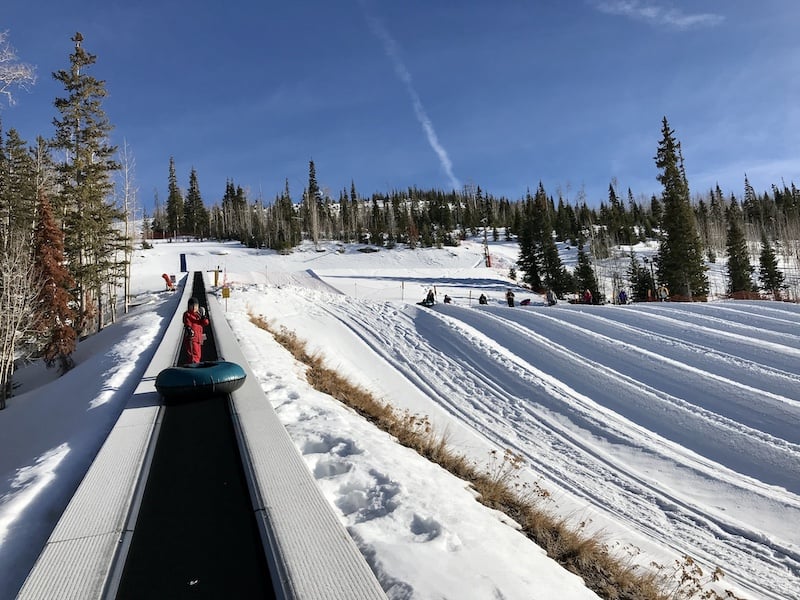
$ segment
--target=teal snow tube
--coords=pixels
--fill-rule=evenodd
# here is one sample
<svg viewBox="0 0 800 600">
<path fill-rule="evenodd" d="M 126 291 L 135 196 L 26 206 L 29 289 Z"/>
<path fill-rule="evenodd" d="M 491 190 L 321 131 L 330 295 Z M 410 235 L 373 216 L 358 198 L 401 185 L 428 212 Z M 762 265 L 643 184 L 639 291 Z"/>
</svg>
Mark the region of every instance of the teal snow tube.
<svg viewBox="0 0 800 600">
<path fill-rule="evenodd" d="M 199 399 L 215 395 L 223 395 L 231 393 L 243 385 L 246 375 L 244 369 L 236 363 L 225 361 L 208 361 L 195 364 L 165 368 L 159 373 L 156 379 L 155 386 L 157 390 L 165 400 Z"/>
</svg>

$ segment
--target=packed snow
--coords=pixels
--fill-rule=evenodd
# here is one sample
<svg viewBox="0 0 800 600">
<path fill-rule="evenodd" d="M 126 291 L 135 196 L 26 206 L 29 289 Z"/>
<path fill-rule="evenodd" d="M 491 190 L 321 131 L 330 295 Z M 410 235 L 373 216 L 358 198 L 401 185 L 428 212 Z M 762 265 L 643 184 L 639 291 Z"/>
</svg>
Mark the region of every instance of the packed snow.
<svg viewBox="0 0 800 600">
<path fill-rule="evenodd" d="M 17 371 L 15 393 L 0 419 L 0 597 L 15 595 L 59 516 L 138 382 L 174 309 L 176 295 L 165 291 L 161 273 L 176 274 L 183 253 L 189 271 L 204 271 L 262 387 L 331 504 L 363 552 L 390 598 L 594 598 L 578 577 L 557 566 L 506 517 L 479 504 L 466 484 L 416 455 L 331 398 L 308 387 L 301 366 L 248 318 L 252 314 L 293 331 L 338 371 L 400 410 L 428 418 L 457 451 L 493 471 L 506 449 L 524 457 L 517 483 L 549 492 L 542 507 L 601 537 L 615 553 L 635 563 L 670 565 L 688 555 L 709 573 L 719 566 L 726 575 L 717 590 L 731 590 L 743 598 L 800 599 L 800 304 L 748 301 L 546 306 L 542 297 L 518 287 L 508 276 L 519 250 L 514 242 L 490 242 L 492 267 L 485 267 L 481 241 L 468 241 L 455 248 L 364 251 L 356 245 L 305 245 L 288 255 L 215 242 L 161 242 L 134 254 L 131 313 L 78 345 L 75 369 L 61 377 L 35 363 Z M 509 286 L 531 305 L 508 308 L 503 295 Z M 416 305 L 432 287 L 439 301 L 431 309 Z M 478 305 L 480 293 L 489 295 L 489 305 Z M 231 291 L 229 299 L 220 297 L 223 284 Z M 575 256 L 563 248 L 565 262 Z"/>
</svg>

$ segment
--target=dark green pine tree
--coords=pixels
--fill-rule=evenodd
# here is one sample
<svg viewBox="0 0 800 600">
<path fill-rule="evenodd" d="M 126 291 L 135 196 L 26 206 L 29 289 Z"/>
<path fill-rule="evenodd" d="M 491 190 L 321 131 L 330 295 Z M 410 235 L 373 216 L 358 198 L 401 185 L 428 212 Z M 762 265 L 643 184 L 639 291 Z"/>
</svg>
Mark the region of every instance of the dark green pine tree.
<svg viewBox="0 0 800 600">
<path fill-rule="evenodd" d="M 166 212 L 169 237 L 173 238 L 180 234 L 182 225 L 184 220 L 184 200 L 180 189 L 177 180 L 174 158 L 170 157 L 169 163 L 168 182 L 168 196 L 166 204 Z"/>
<path fill-rule="evenodd" d="M 559 198 L 554 221 L 554 229 L 558 240 L 570 240 L 575 238 L 577 229 L 577 224 L 573 208 L 568 204 L 566 204 L 563 198 Z"/>
<path fill-rule="evenodd" d="M 309 164 L 308 187 L 304 194 L 303 211 L 303 227 L 309 234 L 316 247 L 318 244 L 320 236 L 320 224 L 322 196 L 316 177 L 316 173 L 314 161 L 310 159 Z"/>
<path fill-rule="evenodd" d="M 153 234 L 161 238 L 166 237 L 168 226 L 166 214 L 161 205 L 157 190 L 154 193 L 154 207 L 151 222 L 151 229 Z"/>
<path fill-rule="evenodd" d="M 617 195 L 613 184 L 610 183 L 608 189 L 609 203 L 607 228 L 613 245 L 617 245 L 624 244 L 628 245 L 633 243 L 633 230 L 628 221 L 628 216 L 622 203 Z"/>
<path fill-rule="evenodd" d="M 359 198 L 354 181 L 351 180 L 351 183 L 349 195 L 349 201 L 344 202 L 348 206 L 346 222 L 343 218 L 343 226 L 345 233 L 344 240 L 349 242 L 358 240 L 358 212 Z"/>
<path fill-rule="evenodd" d="M 523 274 L 522 281 L 526 283 L 534 290 L 541 290 L 543 286 L 542 280 L 538 238 L 539 238 L 533 199 L 528 190 L 524 204 L 522 220 L 519 228 L 518 241 L 520 253 L 517 263 Z"/>
<path fill-rule="evenodd" d="M 251 221 L 247 218 L 248 208 L 248 204 L 245 192 L 240 186 L 236 186 L 232 180 L 227 180 L 225 192 L 222 201 L 222 208 L 224 227 L 224 237 L 230 239 L 236 239 L 243 242 L 247 242 L 250 236 L 250 232 L 246 224 Z"/>
<path fill-rule="evenodd" d="M 208 233 L 208 213 L 205 207 L 201 195 L 196 171 L 193 167 L 190 173 L 189 182 L 189 186 L 184 204 L 184 224 L 183 231 L 199 239 L 206 237 Z"/>
<path fill-rule="evenodd" d="M 518 264 L 524 273 L 523 280 L 536 290 L 552 289 L 558 296 L 562 296 L 567 289 L 569 279 L 561 261 L 553 235 L 552 217 L 553 207 L 540 181 L 536 194 L 532 199 L 529 192 L 525 201 L 524 216 L 519 236 L 520 252 Z"/>
<path fill-rule="evenodd" d="M 338 239 L 344 242 L 349 242 L 351 239 L 351 235 L 349 225 L 351 219 L 350 208 L 350 203 L 348 197 L 347 190 L 343 189 L 340 193 L 338 204 L 339 204 L 339 222 Z M 351 187 L 355 188 L 352 180 L 351 182 Z"/>
<path fill-rule="evenodd" d="M 663 207 L 661 202 L 654 194 L 650 200 L 650 218 L 645 228 L 646 236 L 651 238 L 653 235 L 653 228 L 658 226 L 661 221 L 663 214 Z"/>
<path fill-rule="evenodd" d="M 588 255 L 584 250 L 582 243 L 578 248 L 577 263 L 574 272 L 574 278 L 577 288 L 575 292 L 582 294 L 586 289 L 590 290 L 594 304 L 602 302 L 599 291 L 597 278 Z"/>
<path fill-rule="evenodd" d="M 784 288 L 784 274 L 779 270 L 777 257 L 772 245 L 767 237 L 766 232 L 762 230 L 759 274 L 761 283 L 763 289 L 770 292 L 776 300 L 780 299 L 781 293 Z"/>
<path fill-rule="evenodd" d="M 708 292 L 708 283 L 701 242 L 697 231 L 694 213 L 690 204 L 689 188 L 685 173 L 679 142 L 676 140 L 665 116 L 662 123 L 662 139 L 659 143 L 656 158 L 656 165 L 660 172 L 656 179 L 663 185 L 662 199 L 663 209 L 661 220 L 661 238 L 657 260 L 659 281 L 668 287 L 671 295 L 690 299 L 699 297 L 704 298 Z"/>
<path fill-rule="evenodd" d="M 63 152 L 64 160 L 56 164 L 60 192 L 54 203 L 61 218 L 65 237 L 65 256 L 76 285 L 75 293 L 79 311 L 79 332 L 102 329 L 105 312 L 104 302 L 109 291 L 113 293 L 115 280 L 121 272 L 115 249 L 125 243 L 114 223 L 123 217 L 113 201 L 113 174 L 121 168 L 114 157 L 117 149 L 108 143 L 112 127 L 102 107 L 102 102 L 106 95 L 105 82 L 88 75 L 87 71 L 96 61 L 96 56 L 86 52 L 82 46 L 83 36 L 77 32 L 72 39 L 76 48 L 70 56 L 70 69 L 53 72 L 53 77 L 64 86 L 67 96 L 55 99 L 55 106 L 61 116 L 53 120 L 56 130 L 52 147 Z"/>
<path fill-rule="evenodd" d="M 749 253 L 743 227 L 743 216 L 736 199 L 732 197 L 727 213 L 728 226 L 726 240 L 728 287 L 728 293 L 733 294 L 737 292 L 749 292 L 753 290 L 752 276 L 754 269 L 750 262 Z"/>
<path fill-rule="evenodd" d="M 9 236 L 19 236 L 30 241 L 32 236 L 35 218 L 37 172 L 33 156 L 15 130 L 11 129 L 7 133 L 5 146 L 0 145 L 0 222 Z"/>
<path fill-rule="evenodd" d="M 648 295 L 652 296 L 655 289 L 650 270 L 639 262 L 634 251 L 630 251 L 630 261 L 628 269 L 628 277 L 630 281 L 631 291 L 630 301 L 643 302 L 648 300 Z"/>
</svg>

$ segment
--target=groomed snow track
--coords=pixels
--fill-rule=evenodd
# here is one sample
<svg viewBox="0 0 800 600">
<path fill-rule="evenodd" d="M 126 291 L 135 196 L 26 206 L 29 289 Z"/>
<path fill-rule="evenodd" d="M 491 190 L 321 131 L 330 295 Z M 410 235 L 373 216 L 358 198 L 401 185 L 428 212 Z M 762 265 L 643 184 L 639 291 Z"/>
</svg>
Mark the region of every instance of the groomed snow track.
<svg viewBox="0 0 800 600">
<path fill-rule="evenodd" d="M 430 406 L 410 404 L 410 410 L 436 416 L 441 428 L 464 426 L 525 458 L 533 482 L 540 481 L 577 499 L 573 506 L 598 513 L 655 543 L 701 562 L 708 573 L 722 564 L 726 580 L 760 599 L 800 600 L 797 527 L 780 528 L 775 522 L 795 523 L 800 509 L 800 420 L 800 376 L 796 367 L 800 351 L 800 311 L 795 304 L 751 305 L 746 302 L 707 304 L 658 303 L 616 307 L 526 307 L 440 305 L 430 308 L 394 303 L 379 303 L 295 289 L 293 310 L 306 315 L 316 311 L 315 328 L 323 322 L 342 347 L 352 346 L 361 372 L 381 372 L 385 380 L 398 374 L 430 399 Z M 365 345 L 376 358 L 371 363 L 358 346 Z M 758 506 L 758 519 L 750 521 L 752 506 Z"/>
<path fill-rule="evenodd" d="M 196 504 L 194 528 L 183 537 L 168 529 L 177 514 L 173 506 L 161 513 L 162 497 L 148 498 L 149 489 L 172 479 L 169 469 L 191 463 L 192 453 L 181 448 L 173 431 L 159 450 L 159 439 L 168 429 L 181 429 L 177 415 L 165 420 L 165 409 L 155 388 L 155 375 L 178 360 L 183 329 L 181 316 L 190 295 L 205 296 L 205 284 L 201 273 L 194 274 L 195 286 L 184 285 L 182 294 L 176 294 L 176 311 L 144 376 L 59 521 L 18 595 L 19 599 L 101 599 L 131 597 L 155 597 L 166 592 L 170 597 L 219 598 L 221 588 L 236 592 L 236 597 L 273 597 L 282 600 L 364 600 L 386 598 L 376 578 L 319 489 L 249 367 L 214 295 L 200 301 L 208 306 L 216 355 L 241 365 L 248 375 L 244 386 L 229 396 L 215 398 L 203 405 L 183 407 L 194 411 L 189 420 L 203 414 L 205 423 L 227 421 L 222 427 L 205 431 L 220 446 L 227 444 L 225 437 L 234 438 L 236 447 L 223 453 L 240 460 L 240 465 L 225 464 L 223 481 L 246 488 L 247 499 L 226 498 L 220 507 L 198 487 L 193 487 L 195 497 L 173 501 Z M 162 580 L 171 569 L 169 556 L 182 553 L 182 543 L 186 556 L 174 556 L 184 576 L 165 587 L 141 588 L 151 569 L 153 579 Z M 244 573 L 228 555 L 234 545 L 251 549 Z M 237 525 L 210 523 L 216 510 L 240 511 Z M 198 449 L 198 461 L 207 463 L 217 447 Z M 197 577 L 191 574 L 191 558 L 196 555 Z M 236 533 L 225 530 L 240 526 Z"/>
</svg>

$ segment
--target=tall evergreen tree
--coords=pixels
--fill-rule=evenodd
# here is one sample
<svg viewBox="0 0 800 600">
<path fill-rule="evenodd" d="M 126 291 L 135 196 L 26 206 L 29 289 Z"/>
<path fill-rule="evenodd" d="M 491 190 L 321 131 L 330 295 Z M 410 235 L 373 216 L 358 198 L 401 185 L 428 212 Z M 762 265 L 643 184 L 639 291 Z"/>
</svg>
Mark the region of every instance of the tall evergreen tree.
<svg viewBox="0 0 800 600">
<path fill-rule="evenodd" d="M 628 245 L 633 243 L 633 230 L 629 223 L 628 215 L 621 201 L 617 195 L 613 184 L 609 184 L 609 203 L 607 228 L 611 239 L 611 243 L 615 245 L 624 244 Z"/>
<path fill-rule="evenodd" d="M 192 168 L 190 173 L 189 182 L 189 186 L 184 204 L 184 232 L 193 236 L 201 239 L 208 235 L 208 215 L 201 196 L 196 170 Z"/>
<path fill-rule="evenodd" d="M 105 82 L 88 75 L 86 71 L 96 62 L 96 56 L 89 53 L 82 47 L 83 36 L 77 32 L 72 39 L 76 47 L 70 57 L 70 69 L 53 72 L 53 77 L 64 86 L 68 96 L 54 100 L 61 117 L 54 119 L 56 130 L 52 146 L 64 152 L 64 159 L 56 165 L 60 190 L 57 200 L 65 236 L 65 254 L 76 285 L 75 293 L 79 309 L 80 329 L 96 330 L 102 327 L 105 294 L 117 271 L 117 249 L 122 236 L 114 227 L 115 220 L 122 218 L 112 199 L 113 185 L 112 174 L 121 167 L 114 158 L 117 148 L 108 143 L 112 127 L 102 107 L 102 101 L 106 95 Z"/>
<path fill-rule="evenodd" d="M 657 178 L 664 188 L 662 193 L 663 211 L 661 222 L 661 238 L 657 261 L 660 283 L 667 285 L 671 294 L 688 298 L 705 297 L 708 292 L 708 282 L 706 274 L 701 243 L 697 232 L 694 214 L 690 202 L 688 182 L 686 178 L 679 142 L 676 140 L 665 116 L 662 123 L 662 139 L 659 143 L 656 158 L 656 165 L 660 171 Z"/>
<path fill-rule="evenodd" d="M 577 262 L 573 275 L 577 286 L 576 292 L 582 294 L 587 288 L 592 294 L 593 303 L 599 303 L 603 300 L 600 296 L 598 281 L 595 272 L 588 255 L 585 251 L 583 245 L 580 245 L 578 249 Z"/>
<path fill-rule="evenodd" d="M 630 251 L 630 261 L 627 274 L 630 282 L 631 290 L 631 300 L 638 302 L 647 301 L 649 295 L 651 298 L 654 293 L 655 288 L 651 273 L 646 266 L 642 265 L 638 260 L 634 251 Z"/>
<path fill-rule="evenodd" d="M 167 217 L 164 209 L 162 208 L 158 193 L 156 190 L 154 193 L 154 206 L 151 223 L 151 227 L 153 234 L 160 238 L 165 238 L 169 229 Z"/>
<path fill-rule="evenodd" d="M 222 222 L 220 237 L 227 239 L 237 239 L 241 241 L 246 241 L 245 223 L 247 219 L 246 215 L 247 211 L 247 202 L 244 192 L 241 187 L 235 186 L 233 180 L 228 180 L 226 183 L 225 193 L 222 199 L 222 208 L 221 210 Z M 199 191 L 193 195 L 199 197 Z"/>
<path fill-rule="evenodd" d="M 310 235 L 316 247 L 318 243 L 320 235 L 320 217 L 322 198 L 320 189 L 317 182 L 314 160 L 309 160 L 308 186 L 304 193 L 303 212 L 303 226 Z"/>
<path fill-rule="evenodd" d="M 173 238 L 181 233 L 181 229 L 184 219 L 184 200 L 180 189 L 178 185 L 175 167 L 174 158 L 170 157 L 169 163 L 168 180 L 168 196 L 166 206 L 168 229 L 169 236 Z"/>
<path fill-rule="evenodd" d="M 753 290 L 752 276 L 754 269 L 751 265 L 742 223 L 743 219 L 742 213 L 735 198 L 732 198 L 727 213 L 728 226 L 726 242 L 727 257 L 728 293 L 732 294 L 736 292 L 749 292 Z"/>
<path fill-rule="evenodd" d="M 525 204 L 525 213 L 519 236 L 520 256 L 518 263 L 524 273 L 523 280 L 535 290 L 551 289 L 560 297 L 567 289 L 567 277 L 554 239 L 551 215 L 555 212 L 540 181 L 535 197 L 531 197 L 529 192 Z"/>
<path fill-rule="evenodd" d="M 518 237 L 518 242 L 520 249 L 520 254 L 517 262 L 523 273 L 523 281 L 536 291 L 543 288 L 540 259 L 538 249 L 537 225 L 535 218 L 533 199 L 528 191 L 524 206 L 524 211 Z"/>
<path fill-rule="evenodd" d="M 0 144 L 0 226 L 4 227 L 12 236 L 19 236 L 28 241 L 32 239 L 35 215 L 37 173 L 34 158 L 27 148 L 25 143 L 13 128 L 7 133 L 5 145 Z"/>
<path fill-rule="evenodd" d="M 784 274 L 779 270 L 777 258 L 776 254 L 765 232 L 762 231 L 759 275 L 763 289 L 768 291 L 772 294 L 774 299 L 779 299 L 784 286 Z"/>
</svg>

